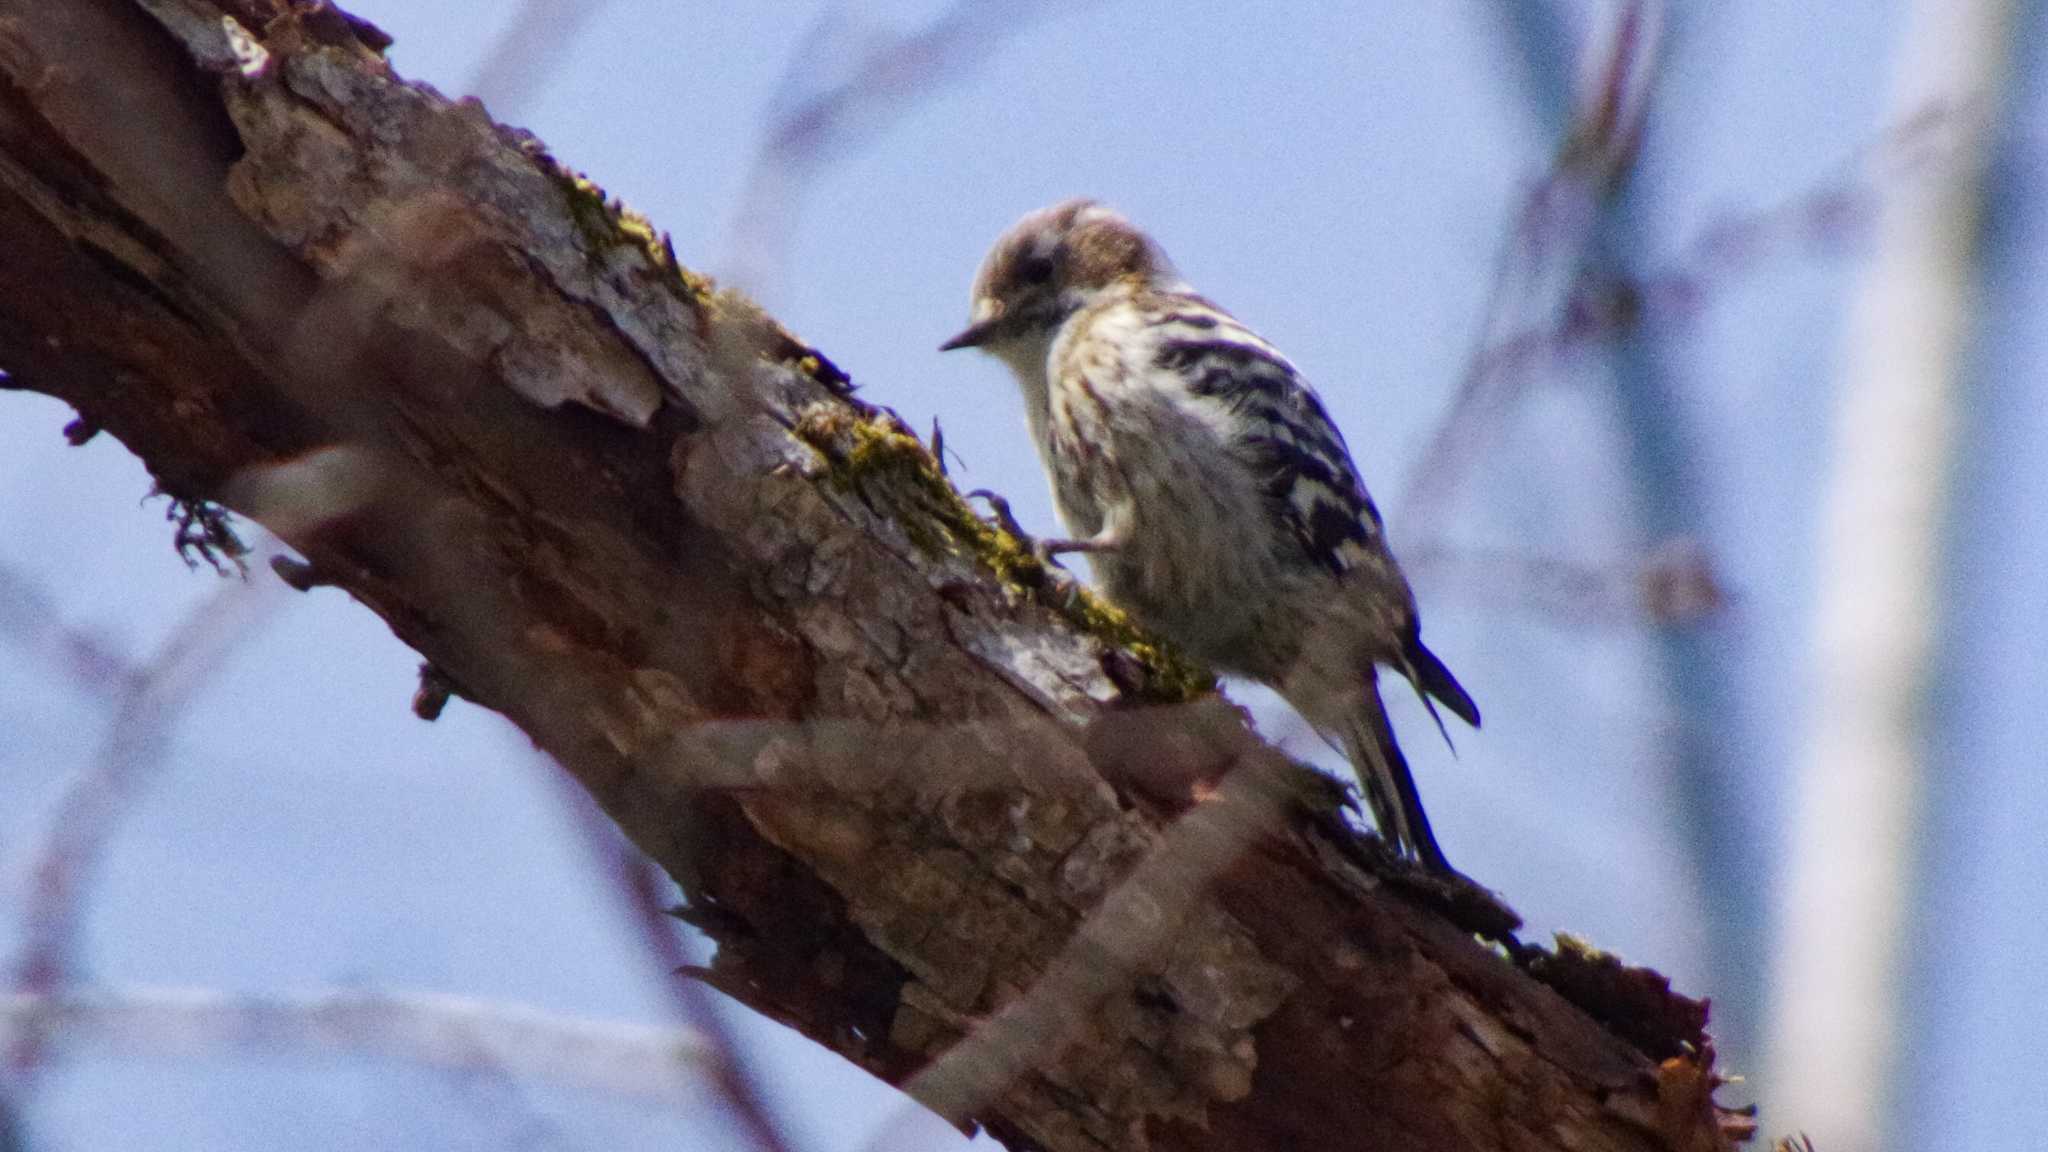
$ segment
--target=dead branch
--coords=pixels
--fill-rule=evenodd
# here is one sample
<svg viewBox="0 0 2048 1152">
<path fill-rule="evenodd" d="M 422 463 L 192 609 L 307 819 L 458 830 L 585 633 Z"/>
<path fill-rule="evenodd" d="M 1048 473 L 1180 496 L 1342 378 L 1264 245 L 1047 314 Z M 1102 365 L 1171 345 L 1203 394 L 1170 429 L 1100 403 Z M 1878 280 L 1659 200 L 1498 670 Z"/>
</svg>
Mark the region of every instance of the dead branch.
<svg viewBox="0 0 2048 1152">
<path fill-rule="evenodd" d="M 343 587 L 429 660 L 436 689 L 503 712 L 560 761 L 629 837 L 684 886 L 692 917 L 720 946 L 707 979 L 895 1083 L 906 1083 L 990 1019 L 1043 1023 L 1041 978 L 1075 988 L 1050 1041 L 1000 1047 L 1014 1065 L 946 1079 L 955 1121 L 985 1123 L 1016 1148 L 1436 1148 L 1722 1149 L 1740 1125 L 1718 1112 L 1703 1010 L 1648 973 L 1575 949 L 1553 955 L 1512 941 L 1513 917 L 1481 893 L 1408 875 L 1352 829 L 1317 776 L 1273 761 L 1205 680 L 1094 601 L 1041 598 L 1046 575 L 1013 540 L 976 519 L 900 421 L 851 399 L 843 374 L 752 306 L 681 268 L 663 238 L 525 137 L 391 74 L 377 35 L 325 4 L 272 0 L 0 0 L 0 361 L 9 384 L 59 396 L 140 455 L 169 494 L 190 504 L 279 489 L 302 583 Z M 1270 817 L 1205 840 L 1232 792 L 1259 783 Z M 1193 843 L 1200 866 L 1169 867 Z"/>
</svg>

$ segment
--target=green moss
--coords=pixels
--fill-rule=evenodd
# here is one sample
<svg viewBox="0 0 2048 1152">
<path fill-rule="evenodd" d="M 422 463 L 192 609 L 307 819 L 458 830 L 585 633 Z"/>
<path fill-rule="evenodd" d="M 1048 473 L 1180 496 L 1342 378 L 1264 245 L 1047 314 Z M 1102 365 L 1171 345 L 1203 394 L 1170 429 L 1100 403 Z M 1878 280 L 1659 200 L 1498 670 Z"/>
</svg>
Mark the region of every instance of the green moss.
<svg viewBox="0 0 2048 1152">
<path fill-rule="evenodd" d="M 914 546 L 932 555 L 972 556 L 1006 584 L 1033 594 L 1051 587 L 1046 567 L 1022 540 L 981 518 L 946 478 L 928 448 L 889 413 L 862 414 L 842 405 L 815 405 L 801 416 L 794 432 L 831 461 L 826 480 L 842 491 L 871 492 L 885 484 L 907 499 L 892 510 Z M 1145 698 L 1158 702 L 1185 702 L 1215 690 L 1215 676 L 1143 630 L 1123 612 L 1084 587 L 1072 597 L 1054 596 L 1047 601 L 1077 627 L 1129 652 L 1146 670 Z"/>
<path fill-rule="evenodd" d="M 557 169 L 556 174 L 563 189 L 571 217 L 586 242 L 596 248 L 610 244 L 612 237 L 612 215 L 606 194 L 601 187 L 581 174 L 565 169 Z"/>
<path fill-rule="evenodd" d="M 587 248 L 594 254 L 621 243 L 640 249 L 654 268 L 669 272 L 687 297 L 701 307 L 710 305 L 718 291 L 710 278 L 683 266 L 676 258 L 669 238 L 646 217 L 610 195 L 591 178 L 564 165 L 545 152 L 528 149 L 531 156 L 547 171 L 564 191 L 567 209 Z"/>
<path fill-rule="evenodd" d="M 1590 941 L 1569 932 L 1559 931 L 1554 933 L 1557 954 L 1590 963 L 1599 963 L 1610 959 L 1610 954 L 1594 945 Z"/>
</svg>

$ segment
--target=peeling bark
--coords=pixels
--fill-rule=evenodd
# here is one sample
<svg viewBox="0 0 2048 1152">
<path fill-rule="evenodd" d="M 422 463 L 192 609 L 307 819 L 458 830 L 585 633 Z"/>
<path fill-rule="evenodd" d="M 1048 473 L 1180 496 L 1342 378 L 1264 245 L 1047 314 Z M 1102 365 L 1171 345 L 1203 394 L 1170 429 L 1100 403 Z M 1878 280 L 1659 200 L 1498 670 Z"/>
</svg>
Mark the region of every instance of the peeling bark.
<svg viewBox="0 0 2048 1152">
<path fill-rule="evenodd" d="M 1017 1148 L 1723 1149 L 1744 1124 L 1716 1110 L 1703 1010 L 1647 974 L 1571 949 L 1553 955 L 1512 941 L 1513 917 L 1483 894 L 1409 874 L 1348 825 L 1327 786 L 1258 743 L 1195 671 L 1091 600 L 1053 603 L 1029 554 L 969 514 L 923 447 L 889 414 L 856 401 L 838 369 L 754 308 L 683 269 L 661 236 L 522 135 L 389 71 L 381 34 L 323 4 L 267 0 L 0 0 L 0 362 L 8 385 L 56 395 L 137 453 L 171 496 L 199 507 L 216 500 L 273 527 L 302 553 L 293 584 L 345 588 L 423 655 L 422 716 L 454 694 L 504 713 L 563 763 L 690 896 L 690 917 L 721 944 L 708 980 Z M 964 1036 L 1004 1041 L 971 1065 L 933 1063 Z"/>
</svg>

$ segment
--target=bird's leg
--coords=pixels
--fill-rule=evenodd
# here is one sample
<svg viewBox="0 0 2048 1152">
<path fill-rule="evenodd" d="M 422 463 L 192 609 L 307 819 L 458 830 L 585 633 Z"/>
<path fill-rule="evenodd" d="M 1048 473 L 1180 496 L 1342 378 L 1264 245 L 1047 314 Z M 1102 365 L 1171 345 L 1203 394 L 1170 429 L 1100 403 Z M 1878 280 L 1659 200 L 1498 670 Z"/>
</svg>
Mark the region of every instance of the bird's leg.
<svg viewBox="0 0 2048 1152">
<path fill-rule="evenodd" d="M 1033 553 L 1044 563 L 1053 565 L 1057 556 L 1070 553 L 1100 553 L 1113 552 L 1124 544 L 1121 534 L 1106 526 L 1103 530 L 1091 537 L 1078 539 L 1068 538 L 1039 539 L 1032 542 Z"/>
<path fill-rule="evenodd" d="M 969 498 L 978 498 L 987 503 L 996 524 L 1030 551 L 1044 569 L 1052 591 L 1070 607 L 1081 586 L 1070 572 L 1056 558 L 1068 553 L 1106 553 L 1120 548 L 1126 539 L 1122 529 L 1123 517 L 1107 518 L 1101 531 L 1088 538 L 1037 538 L 1028 533 L 1018 524 L 1006 499 L 988 489 L 976 489 L 967 494 Z"/>
<path fill-rule="evenodd" d="M 1056 560 L 1057 556 L 1068 553 L 1099 555 L 1115 552 L 1123 546 L 1127 537 L 1125 526 L 1129 518 L 1111 514 L 1105 517 L 1103 525 L 1094 535 L 1086 538 L 1064 538 L 1042 539 L 1033 542 L 1032 551 L 1049 573 L 1056 573 L 1065 583 L 1057 590 L 1064 592 L 1066 607 L 1071 608 L 1079 592 L 1079 585 Z"/>
<path fill-rule="evenodd" d="M 1104 509 L 1101 526 L 1092 536 L 1081 538 L 1057 538 L 1036 540 L 1032 545 L 1034 553 L 1042 562 L 1050 564 L 1055 556 L 1070 553 L 1102 554 L 1116 551 L 1124 545 L 1129 536 L 1130 512 L 1128 504 L 1114 503 Z"/>
<path fill-rule="evenodd" d="M 1113 550 L 1116 544 L 1095 539 L 1042 538 L 1031 542 L 1032 554 L 1055 579 L 1066 598 L 1065 602 L 1070 606 L 1078 591 L 1079 583 L 1058 559 L 1061 555 L 1075 553 L 1099 553 Z"/>
</svg>

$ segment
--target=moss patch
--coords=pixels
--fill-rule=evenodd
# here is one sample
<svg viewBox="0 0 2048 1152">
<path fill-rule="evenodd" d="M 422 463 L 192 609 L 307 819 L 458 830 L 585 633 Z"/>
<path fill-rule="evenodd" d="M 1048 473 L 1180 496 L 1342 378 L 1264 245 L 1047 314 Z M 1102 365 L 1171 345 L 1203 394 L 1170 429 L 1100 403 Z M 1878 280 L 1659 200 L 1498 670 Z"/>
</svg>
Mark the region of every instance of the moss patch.
<svg viewBox="0 0 2048 1152">
<path fill-rule="evenodd" d="M 894 414 L 881 410 L 860 411 L 846 405 L 818 403 L 801 414 L 794 433 L 825 456 L 830 466 L 825 479 L 839 490 L 859 493 L 873 504 L 878 497 L 887 502 L 886 512 L 902 527 L 914 546 L 931 555 L 970 556 L 1005 584 L 1035 596 L 1079 628 L 1130 654 L 1144 670 L 1138 695 L 1148 702 L 1185 702 L 1215 690 L 1215 675 L 1143 631 L 1123 612 L 1084 587 L 1072 597 L 1051 594 L 1054 585 L 1045 565 L 1016 536 L 982 519 L 942 473 L 934 455 Z"/>
<path fill-rule="evenodd" d="M 826 357 L 785 329 L 743 293 L 718 286 L 712 278 L 683 265 L 676 256 L 671 239 L 646 217 L 609 194 L 591 178 L 557 160 L 536 137 L 505 128 L 513 135 L 518 148 L 561 188 L 565 208 L 587 254 L 594 260 L 620 245 L 639 251 L 659 277 L 663 275 L 699 318 L 702 332 L 738 333 L 746 354 L 791 363 L 808 377 L 838 395 L 852 395 L 851 379 Z"/>
<path fill-rule="evenodd" d="M 670 238 L 646 217 L 612 196 L 589 177 L 559 162 L 537 139 L 524 135 L 517 141 L 522 152 L 530 158 L 562 188 L 568 213 L 589 250 L 595 253 L 621 243 L 639 249 L 654 268 L 671 274 L 687 299 L 702 307 L 710 304 L 718 291 L 711 279 L 682 265 L 676 258 Z"/>
</svg>

